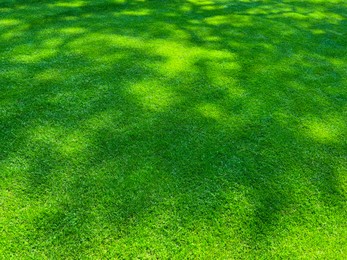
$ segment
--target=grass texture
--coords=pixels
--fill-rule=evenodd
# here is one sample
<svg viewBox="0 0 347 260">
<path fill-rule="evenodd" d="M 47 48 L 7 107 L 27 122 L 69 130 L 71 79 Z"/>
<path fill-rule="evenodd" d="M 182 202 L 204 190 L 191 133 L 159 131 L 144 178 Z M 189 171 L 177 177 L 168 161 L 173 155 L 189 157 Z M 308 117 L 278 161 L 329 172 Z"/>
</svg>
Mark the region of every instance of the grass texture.
<svg viewBox="0 0 347 260">
<path fill-rule="evenodd" d="M 343 0 L 144 0 L 140 1 L 94 0 L 1 0 L 0 6 L 0 256 L 4 259 L 288 259 L 347 259 L 347 2 Z"/>
</svg>

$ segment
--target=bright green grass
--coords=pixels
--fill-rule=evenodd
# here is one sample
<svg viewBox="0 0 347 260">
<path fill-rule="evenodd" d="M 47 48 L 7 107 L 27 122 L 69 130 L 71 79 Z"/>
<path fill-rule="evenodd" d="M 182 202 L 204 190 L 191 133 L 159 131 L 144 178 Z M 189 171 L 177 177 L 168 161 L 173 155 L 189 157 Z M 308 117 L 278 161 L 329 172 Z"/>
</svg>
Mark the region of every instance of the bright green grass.
<svg viewBox="0 0 347 260">
<path fill-rule="evenodd" d="M 0 6 L 0 256 L 5 259 L 78 258 L 220 259 L 241 258 L 292 258 L 347 259 L 347 2 L 343 0 L 251 0 L 189 1 L 41 0 L 1 0 Z"/>
</svg>

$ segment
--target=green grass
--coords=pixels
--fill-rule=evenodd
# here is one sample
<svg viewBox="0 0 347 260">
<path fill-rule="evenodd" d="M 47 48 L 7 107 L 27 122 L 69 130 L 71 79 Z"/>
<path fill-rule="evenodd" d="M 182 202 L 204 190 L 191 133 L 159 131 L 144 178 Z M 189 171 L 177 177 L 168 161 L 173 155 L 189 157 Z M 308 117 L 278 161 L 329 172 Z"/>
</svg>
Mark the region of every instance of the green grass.
<svg viewBox="0 0 347 260">
<path fill-rule="evenodd" d="M 145 0 L 139 1 L 93 0 L 1 0 L 0 8 L 0 258 L 27 259 L 105 259 L 110 258 L 139 259 L 255 259 L 347 259 L 347 2 L 343 0 L 189 0 Z"/>
</svg>

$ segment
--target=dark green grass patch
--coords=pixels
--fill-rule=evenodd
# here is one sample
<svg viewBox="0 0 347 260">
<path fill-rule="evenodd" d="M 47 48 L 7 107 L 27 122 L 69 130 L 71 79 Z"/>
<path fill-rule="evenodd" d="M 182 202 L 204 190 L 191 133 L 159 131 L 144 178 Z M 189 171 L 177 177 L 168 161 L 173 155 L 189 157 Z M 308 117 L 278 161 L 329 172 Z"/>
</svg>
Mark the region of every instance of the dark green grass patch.
<svg viewBox="0 0 347 260">
<path fill-rule="evenodd" d="M 166 1 L 144 0 L 47 1 L 2 0 L 0 6 L 0 255 L 4 258 L 24 259 L 28 258 L 99 259 L 117 258 L 171 259 L 294 258 L 347 259 L 347 3 L 339 0 L 275 1 L 214 0 Z"/>
</svg>

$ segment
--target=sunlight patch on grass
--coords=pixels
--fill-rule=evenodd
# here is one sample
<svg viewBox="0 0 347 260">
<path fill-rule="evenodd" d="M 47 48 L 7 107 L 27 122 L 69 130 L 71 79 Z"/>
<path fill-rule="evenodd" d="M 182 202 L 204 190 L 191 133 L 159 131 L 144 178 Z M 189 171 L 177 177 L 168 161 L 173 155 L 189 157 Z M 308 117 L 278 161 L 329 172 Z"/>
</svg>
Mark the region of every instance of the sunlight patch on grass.
<svg viewBox="0 0 347 260">
<path fill-rule="evenodd" d="M 41 151 L 44 153 L 51 153 L 54 151 L 60 153 L 60 155 L 66 158 L 73 159 L 81 158 L 87 155 L 86 151 L 90 144 L 90 140 L 86 137 L 84 132 L 79 130 L 75 130 L 74 132 L 68 131 L 61 127 L 45 125 L 39 125 L 41 126 L 34 127 L 28 130 L 27 137 L 30 144 L 28 147 L 22 147 L 29 153 L 33 156 L 42 149 Z M 51 147 L 51 151 L 46 149 L 48 146 Z M 47 161 L 42 163 L 48 163 Z"/>
<path fill-rule="evenodd" d="M 0 26 L 13 26 L 21 24 L 21 21 L 18 19 L 0 19 Z"/>
<path fill-rule="evenodd" d="M 74 133 L 70 134 L 69 134 L 63 138 L 59 146 L 59 151 L 65 156 L 71 156 L 86 155 L 82 152 L 87 152 L 88 146 L 90 142 L 87 138 L 84 137 L 83 132 L 79 131 L 75 131 Z"/>
<path fill-rule="evenodd" d="M 346 122 L 339 117 L 328 117 L 328 119 L 327 120 L 317 119 L 309 119 L 305 120 L 303 124 L 305 129 L 307 129 L 306 134 L 307 135 L 317 141 L 322 142 L 332 142 L 337 143 L 342 140 L 340 140 L 341 136 L 344 132 L 345 131 L 347 131 Z"/>
<path fill-rule="evenodd" d="M 69 28 L 64 28 L 60 30 L 61 33 L 66 34 L 79 34 L 87 32 L 87 29 L 86 28 L 76 27 L 67 27 Z"/>
<path fill-rule="evenodd" d="M 188 12 L 192 10 L 192 5 L 186 2 L 184 3 L 180 6 L 180 10 L 183 12 Z"/>
<path fill-rule="evenodd" d="M 165 74 L 165 73 L 176 74 L 182 72 L 189 72 L 194 71 L 193 64 L 194 58 L 200 54 L 200 50 L 197 48 L 190 48 L 175 42 L 168 42 L 166 41 L 161 43 L 157 43 L 156 48 L 152 51 L 166 58 L 168 60 L 163 65 L 162 69 L 162 73 Z"/>
<path fill-rule="evenodd" d="M 54 56 L 57 52 L 57 50 L 48 48 L 38 48 L 36 49 L 29 45 L 25 46 L 26 45 L 22 45 L 17 48 L 13 50 L 13 55 L 12 60 L 13 62 L 34 63 L 42 61 L 42 60 L 50 58 Z"/>
<path fill-rule="evenodd" d="M 201 58 L 213 60 L 219 59 L 224 60 L 223 65 L 237 70 L 238 66 L 235 62 L 226 63 L 225 60 L 235 59 L 236 55 L 224 50 L 212 50 L 183 44 L 176 41 L 160 40 L 149 40 L 144 42 L 137 38 L 133 37 L 118 35 L 97 34 L 93 33 L 79 38 L 69 43 L 70 49 L 77 53 L 85 53 L 88 55 L 98 55 L 98 61 L 103 57 L 109 60 L 115 60 L 110 58 L 117 56 L 122 59 L 122 53 L 118 52 L 112 53 L 108 52 L 105 56 L 101 55 L 103 51 L 104 45 L 108 46 L 131 48 L 134 50 L 146 50 L 156 56 L 160 56 L 166 59 L 164 62 L 160 61 L 160 69 L 163 74 L 167 74 L 168 73 L 173 76 L 182 73 L 193 73 L 196 69 L 194 64 Z M 187 36 L 182 32 L 176 31 L 176 37 L 183 39 Z M 98 46 L 96 50 L 90 52 L 91 45 Z"/>
<path fill-rule="evenodd" d="M 319 35 L 327 33 L 323 30 L 321 29 L 320 29 L 315 29 L 311 30 L 312 32 L 312 33 Z"/>
<path fill-rule="evenodd" d="M 59 1 L 53 4 L 49 4 L 49 7 L 53 8 L 54 7 L 71 7 L 69 8 L 81 7 L 85 5 L 86 5 L 86 1 L 79 0 L 76 0 L 72 1 Z"/>
<path fill-rule="evenodd" d="M 205 62 L 205 66 L 209 68 L 206 72 L 211 81 L 212 82 L 216 85 L 221 86 L 228 85 L 228 89 L 234 87 L 237 82 L 237 75 L 240 71 L 242 69 L 240 65 L 231 58 L 232 56 L 230 53 L 228 58 L 218 58 L 218 55 L 214 58 L 213 52 L 210 52 L 210 56 L 208 60 Z M 221 56 L 227 57 L 227 55 L 223 55 Z M 208 56 L 209 55 L 204 56 L 207 58 Z"/>
<path fill-rule="evenodd" d="M 76 53 L 83 54 L 89 57 L 98 57 L 97 61 L 104 57 L 110 56 L 109 60 L 112 61 L 112 57 L 118 56 L 121 58 L 123 54 L 118 48 L 125 48 L 130 51 L 132 48 L 133 50 L 144 49 L 149 43 L 144 42 L 139 38 L 127 36 L 118 35 L 114 35 L 99 33 L 88 33 L 84 35 L 73 40 L 68 43 L 68 46 L 71 51 Z M 115 50 L 112 52 L 108 51 L 111 49 Z"/>
<path fill-rule="evenodd" d="M 325 21 L 333 24 L 343 20 L 344 18 L 340 15 L 334 13 L 320 12 L 319 11 L 311 12 L 307 14 L 307 10 L 302 13 L 296 12 L 288 12 L 280 14 L 277 14 L 272 16 L 273 18 L 280 17 L 289 18 L 299 20 L 310 20 L 312 19 L 318 21 L 324 20 Z"/>
<path fill-rule="evenodd" d="M 244 127 L 245 123 L 246 123 L 243 119 L 239 114 L 237 114 L 223 110 L 222 106 L 216 104 L 210 103 L 202 103 L 197 105 L 195 109 L 196 109 L 197 113 L 204 117 L 204 118 L 209 119 L 214 121 L 221 126 L 226 127 L 229 131 L 233 131 L 241 128 Z"/>
<path fill-rule="evenodd" d="M 30 25 L 22 22 L 23 23 L 21 23 L 17 25 L 13 25 L 15 26 L 15 30 L 6 30 L 2 33 L 0 33 L 0 38 L 2 38 L 5 40 L 9 41 L 14 39 L 18 39 L 23 36 L 27 29 L 30 28 Z M 7 29 L 9 28 L 3 27 Z"/>
<path fill-rule="evenodd" d="M 246 90 L 238 86 L 237 86 L 236 82 L 233 82 L 235 83 L 230 86 L 229 85 L 228 92 L 229 96 L 232 98 L 245 96 L 247 92 Z M 224 82 L 228 82 L 226 78 Z M 230 83 L 230 78 L 229 81 Z"/>
<path fill-rule="evenodd" d="M 219 120 L 224 117 L 225 118 L 224 112 L 223 114 L 220 109 L 217 105 L 209 103 L 208 103 L 206 104 L 202 104 L 198 106 L 198 109 L 205 117 L 217 120 Z"/>
<path fill-rule="evenodd" d="M 122 127 L 119 123 L 122 119 L 123 113 L 119 111 L 114 110 L 112 111 L 103 111 L 92 116 L 83 122 L 83 129 L 89 129 L 93 131 L 97 131 L 106 128 L 118 130 L 123 128 Z"/>
<path fill-rule="evenodd" d="M 324 20 L 331 23 L 337 23 L 345 19 L 344 17 L 338 14 L 332 12 L 320 11 L 313 11 L 308 14 L 308 18 L 313 19 L 320 20 Z"/>
<path fill-rule="evenodd" d="M 216 10 L 220 10 L 224 8 L 221 6 L 217 6 L 212 4 L 210 5 L 205 5 L 201 7 L 201 10 L 205 10 L 209 11 Z"/>
<path fill-rule="evenodd" d="M 204 6 L 216 5 L 215 4 L 215 2 L 211 0 L 189 0 L 188 2 L 193 4 L 194 5 L 203 7 Z"/>
<path fill-rule="evenodd" d="M 14 175 L 12 179 L 16 179 L 15 175 L 19 174 L 23 174 L 23 172 L 27 172 L 30 167 L 30 161 L 29 159 L 24 157 L 23 155 L 17 154 L 17 151 L 11 153 L 10 154 L 6 159 L 1 161 L 0 164 L 0 169 L 3 174 L 4 174 L 3 177 L 10 176 Z"/>
<path fill-rule="evenodd" d="M 150 14 L 151 12 L 151 10 L 147 9 L 142 9 L 134 11 L 128 10 L 126 10 L 122 12 L 117 12 L 113 14 L 116 16 L 120 16 L 124 15 L 133 16 L 146 16 Z"/>
<path fill-rule="evenodd" d="M 244 15 L 235 14 L 231 15 L 218 15 L 211 17 L 205 18 L 205 20 L 204 20 L 207 24 L 216 26 L 225 24 L 223 25 L 229 24 L 234 27 L 241 27 L 248 26 L 252 25 L 252 17 L 247 15 Z"/>
<path fill-rule="evenodd" d="M 219 50 L 211 50 L 203 48 L 189 46 L 181 44 L 174 42 L 169 42 L 167 41 L 163 42 L 159 41 L 154 43 L 155 48 L 152 51 L 161 56 L 165 57 L 168 60 L 161 66 L 162 73 L 168 73 L 173 75 L 184 72 L 185 73 L 192 73 L 197 70 L 195 63 L 202 59 L 206 59 L 214 61 L 219 59 L 226 60 L 234 59 L 235 55 L 227 51 Z M 237 69 L 237 64 L 232 62 L 223 62 L 226 67 Z"/>
<path fill-rule="evenodd" d="M 267 14 L 271 15 L 274 14 L 278 14 L 285 13 L 293 11 L 293 10 L 292 6 L 284 3 L 277 3 L 273 5 L 260 5 L 256 7 L 248 9 L 246 13 L 248 14 L 255 15 Z M 300 8 L 298 7 L 295 9 L 297 10 Z"/>
<path fill-rule="evenodd" d="M 50 38 L 42 42 L 42 48 L 47 49 L 53 49 L 57 50 L 64 42 L 64 38 L 62 37 L 57 36 L 57 33 L 52 31 L 53 32 L 47 33 L 49 32 L 44 32 L 42 33 L 42 37 L 46 38 L 48 37 Z M 54 34 L 55 34 L 55 37 L 52 37 L 49 35 Z M 58 35 L 60 35 L 59 33 Z"/>
<path fill-rule="evenodd" d="M 59 80 L 62 76 L 60 71 L 56 69 L 47 69 L 42 71 L 37 74 L 36 74 L 35 78 L 38 80 L 45 81 L 50 81 Z"/>
<path fill-rule="evenodd" d="M 41 142 L 50 143 L 52 144 L 56 142 L 56 140 L 61 140 L 60 138 L 62 134 L 61 130 L 59 130 L 55 127 L 49 126 L 45 126 L 41 125 L 31 129 L 29 129 L 27 134 L 30 141 L 33 142 Z"/>
<path fill-rule="evenodd" d="M 129 88 L 129 92 L 133 95 L 138 99 L 145 109 L 149 109 L 151 111 L 164 111 L 171 105 L 179 100 L 179 97 L 175 96 L 171 90 L 167 87 L 156 81 L 144 81 L 133 85 Z"/>
</svg>

